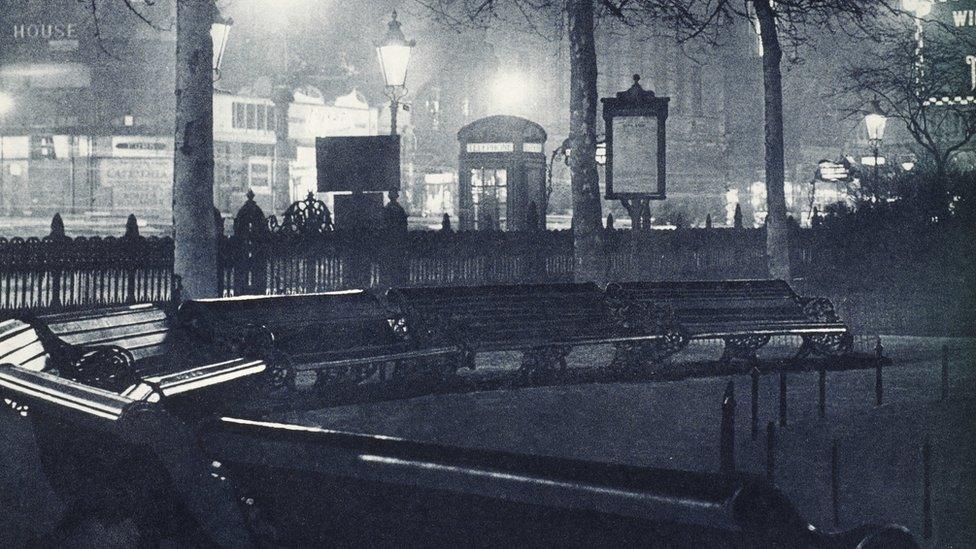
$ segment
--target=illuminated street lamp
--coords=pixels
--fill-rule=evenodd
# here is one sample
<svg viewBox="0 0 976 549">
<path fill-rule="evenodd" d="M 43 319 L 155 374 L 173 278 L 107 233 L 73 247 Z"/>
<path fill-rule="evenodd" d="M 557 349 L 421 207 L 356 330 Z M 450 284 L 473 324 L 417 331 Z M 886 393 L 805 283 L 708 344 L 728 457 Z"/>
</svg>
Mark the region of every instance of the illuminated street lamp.
<svg viewBox="0 0 976 549">
<path fill-rule="evenodd" d="M 918 17 L 923 17 L 927 15 L 931 12 L 933 2 L 930 0 L 902 0 L 902 8 L 906 11 L 913 12 Z"/>
<path fill-rule="evenodd" d="M 873 99 L 871 108 L 865 116 L 864 120 L 868 135 L 869 141 L 873 147 L 875 179 L 877 180 L 879 159 L 879 147 L 883 139 L 886 126 L 887 118 L 881 108 L 877 99 Z"/>
<path fill-rule="evenodd" d="M 388 25 L 388 29 L 383 41 L 376 44 L 376 49 L 386 86 L 386 92 L 391 101 L 390 105 L 391 115 L 391 135 L 397 135 L 397 113 L 400 101 L 406 94 L 405 82 L 408 64 L 412 49 L 416 45 L 414 40 L 406 40 L 401 30 L 395 9 L 392 13 L 392 18 Z"/>
<path fill-rule="evenodd" d="M 216 82 L 219 78 L 219 70 L 228 41 L 231 28 L 233 25 L 233 19 L 223 17 L 215 7 L 214 9 L 215 13 L 210 32 L 213 46 L 213 57 L 212 61 L 213 79 Z"/>
</svg>

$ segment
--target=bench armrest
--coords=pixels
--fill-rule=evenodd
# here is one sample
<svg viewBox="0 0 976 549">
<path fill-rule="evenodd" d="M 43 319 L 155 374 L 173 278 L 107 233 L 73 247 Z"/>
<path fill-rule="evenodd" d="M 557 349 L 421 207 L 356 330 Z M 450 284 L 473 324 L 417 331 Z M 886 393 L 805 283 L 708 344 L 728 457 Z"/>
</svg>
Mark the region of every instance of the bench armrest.
<svg viewBox="0 0 976 549">
<path fill-rule="evenodd" d="M 64 376 L 91 386 L 112 391 L 116 391 L 131 384 L 137 377 L 134 367 L 135 359 L 130 351 L 117 345 L 96 345 L 80 347 L 82 353 L 80 357 L 73 361 L 63 365 L 60 369 L 60 373 Z"/>
<path fill-rule="evenodd" d="M 0 368 L 0 391 L 19 404 L 28 404 L 54 410 L 63 413 L 77 414 L 93 419 L 98 418 L 117 421 L 134 401 L 131 399 L 101 388 L 94 387 L 48 373 L 33 371 L 9 364 L 2 364 Z"/>
<path fill-rule="evenodd" d="M 146 377 L 124 390 L 121 395 L 134 400 L 147 400 L 153 403 L 161 398 L 190 392 L 217 385 L 264 372 L 267 368 L 267 364 L 263 360 L 255 359 L 236 358 L 231 360 L 206 365 L 176 372 L 155 376 Z"/>
</svg>

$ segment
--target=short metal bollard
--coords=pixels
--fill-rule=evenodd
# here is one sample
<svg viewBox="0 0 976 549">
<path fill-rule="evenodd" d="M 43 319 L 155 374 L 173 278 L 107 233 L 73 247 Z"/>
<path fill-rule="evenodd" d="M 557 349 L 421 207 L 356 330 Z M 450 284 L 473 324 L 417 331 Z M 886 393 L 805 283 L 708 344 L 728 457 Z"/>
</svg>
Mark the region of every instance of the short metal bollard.
<svg viewBox="0 0 976 549">
<path fill-rule="evenodd" d="M 768 421 L 766 429 L 766 477 L 771 483 L 774 481 L 775 471 L 775 448 L 776 444 L 775 425 L 773 421 Z"/>
<path fill-rule="evenodd" d="M 948 398 L 949 389 L 948 384 L 948 379 L 949 359 L 948 355 L 949 351 L 947 346 L 943 344 L 942 351 L 941 374 L 941 387 L 940 400 L 945 402 Z"/>
<path fill-rule="evenodd" d="M 836 527 L 839 523 L 839 474 L 838 443 L 836 439 L 832 441 L 831 452 L 831 495 L 832 503 L 833 525 Z"/>
<path fill-rule="evenodd" d="M 930 485 L 931 479 L 931 452 L 930 437 L 926 435 L 923 442 L 922 452 L 923 464 L 923 537 L 927 540 L 931 538 L 932 534 L 931 495 L 931 489 Z"/>
<path fill-rule="evenodd" d="M 787 425 L 787 395 L 786 376 L 785 372 L 780 371 L 779 378 L 779 425 L 782 427 Z"/>
<path fill-rule="evenodd" d="M 734 423 L 736 402 L 735 402 L 733 381 L 730 380 L 726 387 L 722 403 L 722 418 L 720 438 L 720 472 L 724 474 L 731 474 L 735 472 L 734 442 Z"/>
<path fill-rule="evenodd" d="M 883 402 L 883 389 L 882 366 L 880 360 L 876 362 L 875 369 L 875 406 L 881 406 Z"/>
<path fill-rule="evenodd" d="M 760 373 L 757 367 L 753 366 L 751 370 L 751 436 L 754 441 L 758 435 L 758 397 Z"/>
<path fill-rule="evenodd" d="M 826 369 L 822 366 L 819 370 L 818 375 L 819 417 L 824 419 L 826 410 L 825 404 L 826 394 Z"/>
</svg>

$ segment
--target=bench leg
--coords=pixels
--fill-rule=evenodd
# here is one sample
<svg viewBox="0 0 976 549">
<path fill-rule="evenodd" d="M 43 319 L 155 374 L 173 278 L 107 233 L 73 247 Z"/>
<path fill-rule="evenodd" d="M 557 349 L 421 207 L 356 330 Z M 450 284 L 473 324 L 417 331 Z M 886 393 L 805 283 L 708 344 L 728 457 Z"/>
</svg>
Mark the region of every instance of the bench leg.
<svg viewBox="0 0 976 549">
<path fill-rule="evenodd" d="M 645 362 L 653 364 L 659 363 L 682 350 L 688 345 L 690 339 L 685 331 L 679 328 L 672 327 L 667 329 L 663 338 L 650 344 L 645 347 L 643 359 Z"/>
<path fill-rule="evenodd" d="M 316 372 L 315 386 L 320 389 L 333 388 L 339 386 L 357 385 L 373 377 L 380 369 L 381 364 L 375 363 L 368 363 L 349 366 L 345 366 L 332 368 L 325 368 Z"/>
<path fill-rule="evenodd" d="M 614 343 L 614 352 L 608 367 L 613 371 L 635 371 L 639 369 L 644 353 L 644 343 Z"/>
<path fill-rule="evenodd" d="M 853 349 L 853 336 L 848 332 L 840 334 L 830 334 L 808 335 L 802 336 L 802 341 L 801 350 L 806 349 L 806 354 L 813 353 L 822 356 L 830 356 L 834 357 L 846 355 L 851 353 Z"/>
<path fill-rule="evenodd" d="M 529 380 L 543 376 L 547 376 L 551 374 L 560 374 L 566 371 L 567 365 L 566 358 L 571 350 L 569 346 L 547 346 L 534 348 L 523 352 L 521 363 L 518 370 L 519 376 Z"/>
<path fill-rule="evenodd" d="M 723 364 L 727 364 L 736 359 L 744 360 L 750 362 L 758 362 L 757 351 L 768 343 L 771 337 L 767 335 L 749 335 L 747 336 L 741 336 L 724 338 L 724 347 L 722 356 L 720 360 Z"/>
</svg>

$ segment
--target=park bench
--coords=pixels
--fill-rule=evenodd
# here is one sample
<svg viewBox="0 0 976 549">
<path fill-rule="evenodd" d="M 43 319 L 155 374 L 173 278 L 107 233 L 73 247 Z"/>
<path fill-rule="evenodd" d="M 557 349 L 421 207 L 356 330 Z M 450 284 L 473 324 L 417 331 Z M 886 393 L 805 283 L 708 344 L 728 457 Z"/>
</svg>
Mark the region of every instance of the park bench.
<svg viewBox="0 0 976 549">
<path fill-rule="evenodd" d="M 841 355 L 851 352 L 853 340 L 849 329 L 838 317 L 830 301 L 825 298 L 806 298 L 798 296 L 784 280 L 733 280 L 729 281 L 674 281 L 613 283 L 606 288 L 608 295 L 638 303 L 680 325 L 687 340 L 720 339 L 724 341 L 723 363 L 734 359 L 757 360 L 757 350 L 769 342 L 771 336 L 788 335 L 800 336 L 802 343 L 795 358 L 802 358 L 811 353 L 823 355 Z"/>
<path fill-rule="evenodd" d="M 459 365 L 459 346 L 445 335 L 432 330 L 414 330 L 405 319 L 391 314 L 374 295 L 362 290 L 276 296 L 246 296 L 231 298 L 188 300 L 181 305 L 178 315 L 182 327 L 206 343 L 243 355 L 264 357 L 287 380 L 301 372 L 315 372 L 317 385 L 326 387 L 349 383 L 359 383 L 376 375 L 385 376 L 387 365 L 392 363 L 394 376 L 419 374 L 445 376 L 454 373 Z"/>
<path fill-rule="evenodd" d="M 658 359 L 671 352 L 677 332 L 657 319 L 642 314 L 641 310 L 619 301 L 608 301 L 602 291 L 593 283 L 545 284 L 391 289 L 386 294 L 391 307 L 399 311 L 411 324 L 450 333 L 465 346 L 466 361 L 472 362 L 475 353 L 485 351 L 522 351 L 521 370 L 529 373 L 563 370 L 566 366 L 566 357 L 573 347 L 611 343 L 616 349 L 610 366 L 635 366 L 642 361 Z"/>
<path fill-rule="evenodd" d="M 8 364 L 27 371 L 44 372 L 94 387 L 122 394 L 133 391 L 143 394 L 149 388 L 158 393 L 155 398 L 175 394 L 206 385 L 215 373 L 233 378 L 238 373 L 247 371 L 246 376 L 264 369 L 264 363 L 240 357 L 231 357 L 184 344 L 164 309 L 151 303 L 64 313 L 40 315 L 27 320 L 13 319 L 0 322 L 0 364 Z"/>
<path fill-rule="evenodd" d="M 223 357 L 182 346 L 176 329 L 162 308 L 150 304 L 46 315 L 0 322 L 0 387 L 4 404 L 29 420 L 38 448 L 41 468 L 67 511 L 65 520 L 70 522 L 81 516 L 95 516 L 111 522 L 116 515 L 132 512 L 167 490 L 182 494 L 178 499 L 196 510 L 194 516 L 205 518 L 205 512 L 223 516 L 223 499 L 198 490 L 192 485 L 208 481 L 210 463 L 197 452 L 191 430 L 172 411 L 194 409 L 202 397 L 211 411 L 221 409 L 212 392 L 220 386 L 220 395 L 235 396 L 240 394 L 226 388 L 239 388 L 238 381 L 263 373 L 267 368 L 263 360 L 240 357 Z M 226 495 L 227 487 L 211 486 L 208 492 Z M 169 508 L 149 508 L 149 513 L 179 512 Z M 151 480 L 161 472 L 166 480 Z M 152 458 L 145 458 L 146 449 L 151 449 Z"/>
</svg>

